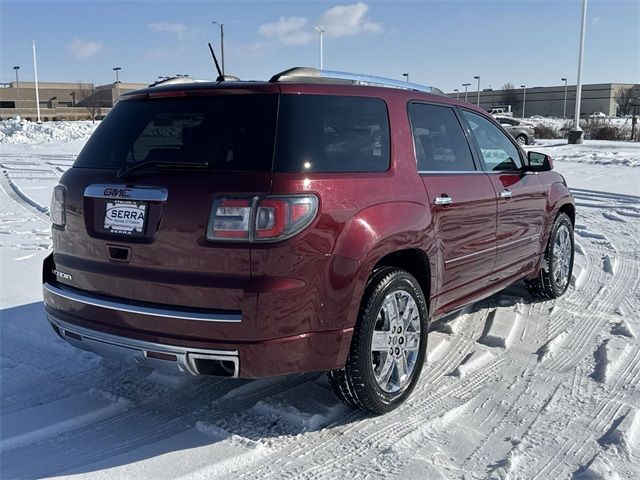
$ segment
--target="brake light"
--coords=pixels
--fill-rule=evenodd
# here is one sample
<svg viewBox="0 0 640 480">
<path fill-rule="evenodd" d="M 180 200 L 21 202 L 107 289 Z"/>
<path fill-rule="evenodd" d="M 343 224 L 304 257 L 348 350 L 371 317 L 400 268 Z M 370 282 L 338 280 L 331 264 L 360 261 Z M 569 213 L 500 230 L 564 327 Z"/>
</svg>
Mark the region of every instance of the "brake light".
<svg viewBox="0 0 640 480">
<path fill-rule="evenodd" d="M 318 200 L 315 195 L 284 195 L 280 196 L 248 197 L 219 197 L 214 200 L 207 230 L 207 239 L 211 241 L 235 241 L 268 242 L 280 241 L 291 237 L 300 232 L 310 224 L 317 214 Z"/>
<path fill-rule="evenodd" d="M 62 185 L 57 185 L 53 190 L 49 213 L 52 224 L 59 227 L 65 227 L 66 223 L 66 188 Z"/>
</svg>

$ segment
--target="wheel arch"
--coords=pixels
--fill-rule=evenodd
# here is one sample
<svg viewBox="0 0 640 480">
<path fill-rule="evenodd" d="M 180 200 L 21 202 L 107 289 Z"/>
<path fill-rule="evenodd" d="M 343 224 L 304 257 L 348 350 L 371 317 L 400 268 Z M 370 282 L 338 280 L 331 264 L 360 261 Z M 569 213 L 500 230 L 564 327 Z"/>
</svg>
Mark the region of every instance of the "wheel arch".
<svg viewBox="0 0 640 480">
<path fill-rule="evenodd" d="M 423 250 L 415 248 L 408 248 L 388 253 L 377 261 L 372 270 L 369 278 L 378 270 L 385 267 L 392 267 L 399 268 L 406 271 L 415 277 L 421 288 L 428 306 L 432 289 L 431 268 L 428 255 Z"/>
<path fill-rule="evenodd" d="M 557 217 L 560 213 L 564 213 L 568 216 L 571 221 L 572 225 L 575 226 L 575 206 L 571 203 L 566 203 L 562 205 L 561 205 L 556 216 Z"/>
</svg>

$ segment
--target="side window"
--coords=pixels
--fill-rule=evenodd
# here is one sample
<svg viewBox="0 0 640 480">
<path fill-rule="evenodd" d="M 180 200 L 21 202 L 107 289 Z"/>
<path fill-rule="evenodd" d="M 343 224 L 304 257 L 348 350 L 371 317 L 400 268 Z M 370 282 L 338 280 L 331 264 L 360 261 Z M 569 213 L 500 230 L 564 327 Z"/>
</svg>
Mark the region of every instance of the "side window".
<svg viewBox="0 0 640 480">
<path fill-rule="evenodd" d="M 473 171 L 475 168 L 470 148 L 461 126 L 452 108 L 451 107 L 413 103 L 408 106 L 412 130 L 417 162 L 418 171 Z"/>
<path fill-rule="evenodd" d="M 390 144 L 389 121 L 385 102 L 379 98 L 314 95 L 281 95 L 276 146 L 275 171 L 282 172 L 382 172 L 388 170 L 390 162 Z"/>
<path fill-rule="evenodd" d="M 480 148 L 487 170 L 488 171 L 512 171 L 522 169 L 522 164 L 518 149 L 505 135 L 502 131 L 489 121 L 481 116 L 463 109 L 463 114 L 468 122 L 471 130 Z"/>
</svg>

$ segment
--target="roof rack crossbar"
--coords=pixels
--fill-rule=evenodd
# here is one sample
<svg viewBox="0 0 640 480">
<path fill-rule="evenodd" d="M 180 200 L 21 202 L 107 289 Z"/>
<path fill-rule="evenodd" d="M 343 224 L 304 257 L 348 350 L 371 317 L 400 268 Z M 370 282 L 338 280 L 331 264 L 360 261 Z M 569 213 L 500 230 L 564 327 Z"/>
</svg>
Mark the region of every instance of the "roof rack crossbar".
<svg viewBox="0 0 640 480">
<path fill-rule="evenodd" d="M 296 67 L 279 73 L 273 76 L 269 82 L 302 82 L 306 81 L 329 82 L 332 80 L 336 80 L 358 85 L 378 86 L 410 90 L 432 93 L 441 93 L 438 89 L 432 87 L 410 82 L 362 74 L 328 70 L 319 70 L 314 68 L 300 67 Z"/>
</svg>

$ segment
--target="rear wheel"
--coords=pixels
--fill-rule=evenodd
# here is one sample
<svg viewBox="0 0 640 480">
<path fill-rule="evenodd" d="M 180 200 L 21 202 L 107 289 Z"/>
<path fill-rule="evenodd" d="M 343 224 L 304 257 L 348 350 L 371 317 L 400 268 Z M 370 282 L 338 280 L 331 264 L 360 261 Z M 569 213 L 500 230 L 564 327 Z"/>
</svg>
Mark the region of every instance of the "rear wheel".
<svg viewBox="0 0 640 480">
<path fill-rule="evenodd" d="M 526 282 L 528 289 L 533 296 L 540 298 L 557 298 L 564 294 L 568 287 L 572 272 L 574 257 L 574 245 L 573 226 L 568 216 L 560 212 L 554 223 L 545 252 L 544 263 L 537 278 Z"/>
<path fill-rule="evenodd" d="M 426 350 L 428 315 L 425 298 L 417 280 L 406 271 L 394 268 L 384 268 L 375 273 L 367 286 L 354 333 L 348 359 L 344 368 L 330 372 L 329 379 L 334 391 L 343 402 L 371 413 L 383 414 L 399 406 L 410 394 L 419 378 Z"/>
<path fill-rule="evenodd" d="M 525 145 L 527 144 L 527 140 L 526 136 L 522 135 L 518 135 L 516 138 L 517 142 L 521 145 Z"/>
</svg>

